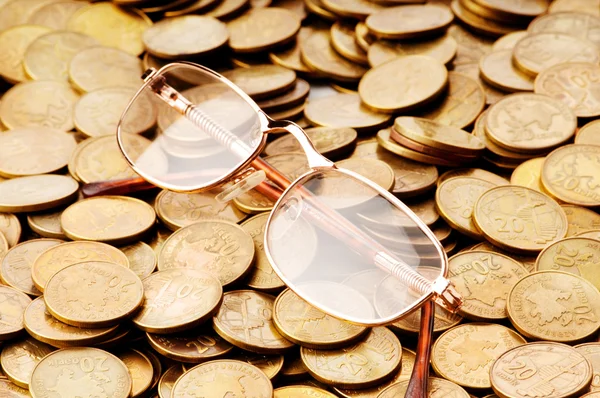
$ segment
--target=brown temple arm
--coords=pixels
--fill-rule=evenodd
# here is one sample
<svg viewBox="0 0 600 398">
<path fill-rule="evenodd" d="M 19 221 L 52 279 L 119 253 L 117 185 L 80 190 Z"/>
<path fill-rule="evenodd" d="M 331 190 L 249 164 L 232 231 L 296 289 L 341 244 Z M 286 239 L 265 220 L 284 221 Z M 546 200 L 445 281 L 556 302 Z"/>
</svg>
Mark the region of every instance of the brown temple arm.
<svg viewBox="0 0 600 398">
<path fill-rule="evenodd" d="M 421 310 L 421 320 L 419 337 L 417 345 L 416 360 L 407 390 L 405 394 L 405 398 L 424 398 L 428 397 L 428 385 L 431 347 L 434 323 L 435 305 L 432 299 L 422 305 Z"/>
</svg>

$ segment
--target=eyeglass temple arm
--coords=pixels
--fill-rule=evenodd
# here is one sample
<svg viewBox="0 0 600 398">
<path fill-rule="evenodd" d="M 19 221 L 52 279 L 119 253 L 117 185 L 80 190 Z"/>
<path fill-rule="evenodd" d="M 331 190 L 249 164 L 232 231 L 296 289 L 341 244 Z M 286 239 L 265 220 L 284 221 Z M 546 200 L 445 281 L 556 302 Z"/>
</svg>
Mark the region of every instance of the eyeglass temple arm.
<svg viewBox="0 0 600 398">
<path fill-rule="evenodd" d="M 415 363 L 404 398 L 428 398 L 428 387 L 429 371 L 432 339 L 434 327 L 435 311 L 435 303 L 430 300 L 422 305 L 421 310 L 421 315 L 420 330 L 418 338 L 416 357 Z"/>
</svg>

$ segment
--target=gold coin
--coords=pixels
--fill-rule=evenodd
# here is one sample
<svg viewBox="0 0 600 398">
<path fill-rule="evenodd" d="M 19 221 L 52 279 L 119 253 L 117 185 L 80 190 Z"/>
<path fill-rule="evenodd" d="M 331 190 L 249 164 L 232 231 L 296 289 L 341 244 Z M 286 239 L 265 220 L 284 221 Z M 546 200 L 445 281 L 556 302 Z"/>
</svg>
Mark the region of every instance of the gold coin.
<svg viewBox="0 0 600 398">
<path fill-rule="evenodd" d="M 497 52 L 505 50 L 513 50 L 513 49 L 517 42 L 523 38 L 528 35 L 528 31 L 523 30 L 510 33 L 501 37 L 495 41 L 492 47 L 492 52 Z"/>
<path fill-rule="evenodd" d="M 476 323 L 471 323 L 458 326 L 442 334 L 435 342 L 432 349 L 432 366 L 437 374 L 465 388 L 478 389 L 487 389 L 491 388 L 490 377 L 490 369 L 497 358 L 509 349 L 526 344 L 526 340 L 513 330 L 498 324 Z"/>
<path fill-rule="evenodd" d="M 142 282 L 132 271 L 118 264 L 98 261 L 88 261 L 69 266 L 55 273 L 48 281 L 44 290 L 44 300 L 48 310 L 54 317 L 67 324 L 79 327 L 105 327 L 114 325 L 135 313 L 142 304 L 144 298 Z"/>
<path fill-rule="evenodd" d="M 81 328 L 67 325 L 57 320 L 47 311 L 43 297 L 39 297 L 32 302 L 25 310 L 24 317 L 24 326 L 28 333 L 37 340 L 56 347 L 62 348 L 72 346 L 88 346 L 105 340 L 117 331 L 118 326 L 102 328 Z"/>
<path fill-rule="evenodd" d="M 528 34 L 546 32 L 562 33 L 583 39 L 587 39 L 597 45 L 600 45 L 600 40 L 596 34 L 598 28 L 600 28 L 600 18 L 598 18 L 598 10 L 596 10 L 596 16 L 585 13 L 584 7 L 593 4 L 596 0 L 590 2 L 586 2 L 585 6 L 582 4 L 576 12 L 568 12 L 552 13 L 540 16 L 531 22 L 528 27 Z M 596 6 L 600 11 L 600 3 Z M 556 1 L 553 4 L 561 1 Z"/>
<path fill-rule="evenodd" d="M 303 112 L 305 108 L 305 102 L 299 105 L 289 109 L 276 112 L 272 112 L 268 113 L 269 117 L 275 120 L 295 120 L 303 116 Z"/>
<path fill-rule="evenodd" d="M 0 260 L 2 259 L 9 250 L 9 247 L 8 242 L 4 235 L 0 232 Z M 2 282 L 1 279 L 0 277 L 0 282 Z"/>
<path fill-rule="evenodd" d="M 30 392 L 33 398 L 39 398 L 47 396 L 48 391 L 53 391 L 62 396 L 67 394 L 80 395 L 103 394 L 115 398 L 128 398 L 132 391 L 132 378 L 125 364 L 115 356 L 105 351 L 96 348 L 86 347 L 78 347 L 76 348 L 66 348 L 53 352 L 42 359 L 33 370 L 30 385 Z"/>
<path fill-rule="evenodd" d="M 455 177 L 447 180 L 438 186 L 436 193 L 436 207 L 439 213 L 450 226 L 462 233 L 474 239 L 482 240 L 481 232 L 477 229 L 472 219 L 475 204 L 483 193 L 495 187 L 494 183 L 472 177 Z"/>
<path fill-rule="evenodd" d="M 296 37 L 296 42 L 288 48 L 286 47 L 280 50 L 278 49 L 269 54 L 269 58 L 273 63 L 304 74 L 310 74 L 311 70 L 305 65 L 301 58 L 300 45 L 299 43 L 301 42 L 311 35 L 314 30 L 311 26 L 305 26 L 300 29 Z"/>
<path fill-rule="evenodd" d="M 98 242 L 70 242 L 61 244 L 47 249 L 43 252 L 36 256 L 31 267 L 31 272 L 32 280 L 36 288 L 42 292 L 44 291 L 47 281 L 58 271 L 76 263 L 94 261 L 105 261 L 119 264 L 125 267 L 129 266 L 128 260 L 124 253 L 117 249 L 109 245 Z"/>
<path fill-rule="evenodd" d="M 399 320 L 387 326 L 392 330 L 400 333 L 409 334 L 418 334 L 421 330 L 421 312 L 419 307 Z M 457 314 L 454 314 L 440 306 L 436 304 L 434 318 L 434 333 L 439 333 L 447 330 L 459 324 L 463 318 Z M 418 271 L 423 274 L 428 271 L 429 271 L 434 278 L 439 275 L 439 271 L 424 267 Z"/>
<path fill-rule="evenodd" d="M 359 84 L 359 93 L 362 100 L 367 106 L 376 110 L 389 113 L 410 110 L 423 105 L 433 100 L 441 94 L 446 87 L 448 79 L 448 72 L 442 64 L 430 57 L 418 55 L 410 55 L 394 59 L 368 71 Z M 399 69 L 403 73 L 398 73 Z"/>
<path fill-rule="evenodd" d="M 241 16 L 227 23 L 227 27 L 230 36 L 229 41 L 229 46 L 234 52 L 247 53 L 259 52 L 272 49 L 288 42 L 294 38 L 300 29 L 300 18 L 292 12 L 283 8 L 269 7 L 268 8 L 252 9 Z"/>
<path fill-rule="evenodd" d="M 591 230 L 584 232 L 581 233 L 575 236 L 600 240 L 600 229 L 596 230 Z"/>
<path fill-rule="evenodd" d="M 507 256 L 497 253 L 481 251 L 469 251 L 455 255 L 449 259 L 449 278 L 457 290 L 463 297 L 464 303 L 460 310 L 460 315 L 473 320 L 500 320 L 507 317 L 506 302 L 509 292 L 514 284 L 529 272 L 518 262 Z"/>
<path fill-rule="evenodd" d="M 84 94 L 74 106 L 74 123 L 77 130 L 88 137 L 93 137 L 105 135 L 114 135 L 117 130 L 117 126 L 125 109 L 136 92 L 135 88 L 119 87 L 109 87 L 100 89 Z M 150 97 L 142 93 L 127 111 L 128 117 L 120 127 L 124 132 L 132 134 L 140 134 L 148 131 L 155 126 L 157 118 L 157 110 Z"/>
<path fill-rule="evenodd" d="M 19 220 L 16 215 L 5 213 L 0 213 L 0 232 L 6 239 L 9 247 L 13 247 L 18 243 L 21 236 L 21 226 Z"/>
<path fill-rule="evenodd" d="M 525 1 L 515 0 L 504 1 L 496 0 L 473 0 L 478 9 L 484 17 L 503 22 L 527 22 L 539 15 L 546 13 L 548 6 L 546 1 L 540 0 L 529 0 Z"/>
<path fill-rule="evenodd" d="M 594 211 L 586 208 L 572 205 L 560 205 L 567 217 L 568 223 L 567 237 L 575 236 L 579 236 L 587 231 L 600 229 L 600 215 Z"/>
<path fill-rule="evenodd" d="M 200 329 L 200 331 L 184 335 L 162 335 L 147 333 L 147 341 L 156 351 L 168 358 L 178 361 L 188 363 L 200 363 L 224 357 L 232 351 L 234 347 L 210 329 Z"/>
<path fill-rule="evenodd" d="M 384 6 L 367 0 L 321 0 L 324 7 L 338 16 L 363 20 L 370 15 L 385 8 Z"/>
<path fill-rule="evenodd" d="M 544 392 L 534 393 L 543 396 L 558 398 L 564 398 L 577 396 L 584 392 L 590 384 L 592 376 L 592 368 L 583 355 L 573 348 L 562 344 L 551 342 L 535 342 L 511 349 L 500 356 L 490 369 L 493 390 L 499 397 L 521 397 L 543 386 Z M 545 369 L 557 369 L 561 377 L 546 377 Z M 515 365 L 519 369 L 514 369 Z"/>
<path fill-rule="evenodd" d="M 359 174 L 382 187 L 384 189 L 390 191 L 394 185 L 395 181 L 394 171 L 388 164 L 381 160 L 370 158 L 350 158 L 337 162 L 336 165 L 340 168 L 352 171 Z"/>
<path fill-rule="evenodd" d="M 144 301 L 140 311 L 131 319 L 135 326 L 147 332 L 165 334 L 188 330 L 193 328 L 203 323 L 213 315 L 220 303 L 223 291 L 219 281 L 211 275 L 195 269 L 187 269 L 169 269 L 155 273 L 144 279 L 143 283 L 144 291 Z"/>
<path fill-rule="evenodd" d="M 275 202 L 253 189 L 240 195 L 233 199 L 233 202 L 236 207 L 243 212 L 249 214 L 255 214 L 272 210 L 274 206 Z"/>
<path fill-rule="evenodd" d="M 449 8 L 442 4 L 426 4 L 422 5 L 405 5 L 386 8 L 371 14 L 367 18 L 365 22 L 370 32 L 377 37 L 391 39 L 410 39 L 431 36 L 446 30 L 453 20 L 454 16 Z"/>
<path fill-rule="evenodd" d="M 69 65 L 69 77 L 70 81 L 77 90 L 81 92 L 88 92 L 113 86 L 136 86 L 141 85 L 142 63 L 140 59 L 133 55 L 119 49 L 110 47 L 97 46 L 84 49 L 76 54 L 72 59 Z M 101 3 L 97 5 L 109 4 L 110 3 Z"/>
<path fill-rule="evenodd" d="M 355 27 L 355 39 L 357 43 L 364 51 L 368 52 L 370 47 L 376 39 L 376 38 L 371 35 L 366 25 L 363 21 L 359 21 Z M 334 14 L 334 20 L 338 19 Z"/>
<path fill-rule="evenodd" d="M 245 351 L 241 351 L 231 359 L 233 359 L 241 361 L 246 362 L 256 367 L 265 373 L 269 379 L 273 380 L 277 378 L 283 367 L 284 361 L 284 355 L 264 355 L 256 354 Z"/>
<path fill-rule="evenodd" d="M 546 159 L 544 158 L 535 158 L 526 161 L 519 165 L 512 173 L 510 183 L 513 185 L 517 185 L 522 186 L 544 193 L 544 190 L 541 179 L 542 168 Z"/>
<path fill-rule="evenodd" d="M 325 390 L 316 387 L 299 385 L 291 385 L 277 388 L 274 392 L 274 398 L 303 398 L 307 397 L 322 398 L 335 398 L 335 395 Z"/>
<path fill-rule="evenodd" d="M 247 0 L 223 0 L 215 6 L 203 14 L 203 15 L 225 20 L 230 18 L 236 15 L 241 11 L 248 5 L 249 1 Z"/>
<path fill-rule="evenodd" d="M 597 0 L 588 1 L 590 0 L 556 0 L 550 4 L 549 9 L 549 13 L 556 13 L 566 11 L 578 11 L 578 12 L 596 16 L 600 16 L 600 2 Z"/>
<path fill-rule="evenodd" d="M 323 127 L 319 128 L 312 128 L 304 130 L 317 150 L 324 156 L 331 158 L 342 157 L 352 152 L 356 146 L 357 134 L 356 130 L 349 128 L 334 128 Z M 287 152 L 297 152 L 302 150 L 300 145 L 293 135 L 288 134 L 274 140 L 266 146 L 265 151 L 266 155 L 274 155 Z"/>
<path fill-rule="evenodd" d="M 600 187 L 595 182 L 596 176 L 600 175 L 600 147 L 593 145 L 575 145 L 562 146 L 549 154 L 542 170 L 542 182 L 545 189 L 553 196 L 565 202 L 581 206 L 600 206 Z M 565 165 L 573 165 L 567 169 Z"/>
<path fill-rule="evenodd" d="M 488 111 L 486 109 L 477 119 L 472 133 L 483 142 L 487 150 L 486 153 L 488 159 L 491 158 L 516 165 L 530 159 L 534 155 L 515 152 L 499 146 L 493 141 L 488 138 L 488 134 L 485 127 L 487 120 Z"/>
<path fill-rule="evenodd" d="M 145 278 L 154 272 L 157 262 L 157 257 L 153 249 L 147 244 L 141 241 L 121 248 L 120 249 L 126 256 L 129 262 L 129 269 L 131 270 L 141 279 Z"/>
<path fill-rule="evenodd" d="M 508 92 L 533 91 L 534 87 L 534 83 L 533 78 L 520 70 L 513 64 L 512 55 L 512 50 L 502 50 L 490 53 L 482 58 L 479 65 L 482 78 L 489 84 L 501 90 Z"/>
<path fill-rule="evenodd" d="M 463 64 L 455 65 L 453 71 L 459 73 L 465 74 L 475 80 L 481 86 L 484 91 L 486 100 L 486 104 L 491 105 L 495 104 L 507 94 L 491 86 L 481 79 L 480 70 L 479 66 L 476 62 L 475 64 Z"/>
<path fill-rule="evenodd" d="M 443 182 L 451 178 L 456 177 L 473 177 L 482 180 L 487 181 L 495 185 L 508 185 L 509 181 L 503 177 L 493 173 L 486 170 L 475 168 L 466 168 L 464 169 L 456 169 L 447 171 L 438 178 L 437 183 L 438 187 Z"/>
<path fill-rule="evenodd" d="M 23 68 L 23 61 L 26 50 L 30 44 L 34 42 L 37 38 L 50 32 L 49 28 L 43 26 L 29 25 L 21 25 L 4 30 L 0 34 L 0 47 L 2 47 L 4 54 L 0 63 L 0 74 L 4 79 L 13 84 L 26 81 L 27 77 Z"/>
<path fill-rule="evenodd" d="M 482 242 L 470 247 L 470 250 L 474 250 L 487 251 L 502 254 L 511 258 L 519 262 L 526 268 L 528 272 L 535 272 L 536 256 L 529 256 L 517 255 L 513 253 L 507 252 L 493 245 L 488 242 Z"/>
<path fill-rule="evenodd" d="M 368 62 L 371 67 L 376 67 L 399 56 L 412 55 L 422 55 L 431 57 L 443 64 L 447 64 L 453 60 L 456 54 L 458 46 L 457 41 L 449 34 L 431 39 L 415 41 L 405 41 L 379 40 L 372 43 L 368 48 Z"/>
<path fill-rule="evenodd" d="M 295 72 L 277 65 L 261 65 L 248 68 L 239 68 L 224 72 L 223 75 L 230 80 L 255 100 L 279 94 L 288 90 L 295 84 L 296 76 Z"/>
<path fill-rule="evenodd" d="M 295 344 L 282 337 L 275 327 L 272 317 L 275 297 L 267 294 L 249 290 L 238 290 L 224 293 L 223 302 L 218 312 L 213 319 L 213 326 L 216 332 L 224 339 L 236 346 L 248 351 L 266 354 L 273 354 L 282 353 L 290 350 Z"/>
<path fill-rule="evenodd" d="M 77 1 L 61 0 L 61 1 L 48 4 L 36 9 L 31 15 L 28 20 L 28 23 L 32 24 L 45 26 L 55 30 L 66 30 L 68 21 L 73 14 L 80 9 L 88 5 L 88 3 L 81 1 Z"/>
<path fill-rule="evenodd" d="M 288 111 L 289 108 L 294 108 L 303 104 L 308 96 L 310 89 L 310 84 L 306 81 L 302 79 L 296 79 L 294 86 L 289 90 L 275 97 L 256 102 L 258 103 L 256 104 L 264 111 L 268 113 L 275 112 L 281 112 Z"/>
<path fill-rule="evenodd" d="M 335 94 L 337 95 L 328 96 L 311 100 L 309 99 L 304 112 L 305 116 L 311 124 L 318 126 L 337 128 L 346 127 L 354 128 L 359 134 L 365 132 L 374 131 L 388 124 L 391 115 L 386 114 L 373 111 L 362 104 L 361 97 L 357 94 Z"/>
<path fill-rule="evenodd" d="M 485 127 L 489 139 L 499 146 L 512 151 L 528 153 L 546 151 L 564 143 L 572 137 L 576 129 L 577 119 L 572 110 L 558 100 L 537 94 L 527 94 L 514 94 L 506 97 L 491 107 L 487 114 Z"/>
<path fill-rule="evenodd" d="M 596 343 L 587 343 L 575 346 L 574 348 L 588 360 L 592 366 L 593 373 L 592 382 L 590 386 L 590 392 L 600 392 L 600 344 Z"/>
<path fill-rule="evenodd" d="M 5 378 L 0 378 L 0 393 L 3 397 L 10 398 L 32 398 L 28 390 L 23 388 L 19 387 L 7 379 Z"/>
<path fill-rule="evenodd" d="M 444 379 L 433 377 L 428 378 L 428 398 L 443 398 L 447 397 L 460 398 L 466 398 L 471 396 L 462 388 L 456 384 Z M 378 398 L 391 398 L 403 396 L 407 391 L 409 382 L 408 380 L 404 380 L 389 386 L 378 395 Z"/>
<path fill-rule="evenodd" d="M 305 0 L 305 6 L 307 10 L 311 13 L 316 15 L 322 18 L 327 21 L 335 22 L 338 18 L 336 14 L 333 13 L 324 7 L 322 0 Z"/>
<path fill-rule="evenodd" d="M 584 395 L 580 396 L 580 398 L 599 398 L 600 396 L 600 392 L 591 392 Z"/>
<path fill-rule="evenodd" d="M 41 359 L 56 349 L 46 344 L 31 338 L 26 338 L 21 340 L 11 342 L 3 347 L 0 357 L 0 364 L 7 377 L 16 385 L 25 389 L 29 388 L 29 382 L 33 369 Z"/>
<path fill-rule="evenodd" d="M 68 176 L 49 174 L 38 175 L 16 178 L 0 182 L 0 212 L 13 212 L 11 213 L 38 211 L 49 209 L 72 202 L 76 198 L 79 186 L 77 182 Z"/>
<path fill-rule="evenodd" d="M 483 36 L 475 34 L 460 25 L 456 24 L 448 28 L 448 33 L 455 39 L 458 45 L 456 58 L 453 62 L 454 66 L 462 65 L 477 64 L 480 60 L 482 56 L 491 52 L 493 43 L 492 41 Z"/>
<path fill-rule="evenodd" d="M 0 318 L 2 321 L 0 324 L 0 341 L 12 339 L 17 336 L 23 331 L 24 325 L 23 318 L 26 307 L 31 303 L 31 299 L 23 293 L 17 290 L 7 286 L 0 285 Z"/>
<path fill-rule="evenodd" d="M 142 33 L 152 24 L 148 17 L 144 14 L 131 9 L 127 10 L 118 7 L 110 3 L 98 3 L 83 8 L 74 13 L 68 21 L 67 26 L 69 30 L 86 34 L 96 39 L 104 46 L 115 47 L 125 51 L 135 56 L 139 55 L 145 50 L 142 41 Z"/>
<path fill-rule="evenodd" d="M 60 217 L 62 213 L 62 209 L 55 211 L 31 213 L 27 215 L 27 222 L 32 231 L 44 238 L 67 240 L 67 238 L 62 229 L 60 222 Z"/>
<path fill-rule="evenodd" d="M 594 285 L 581 277 L 569 273 L 556 271 L 539 271 L 526 276 L 516 283 L 509 294 L 507 305 L 510 321 L 517 330 L 526 337 L 542 340 L 550 340 L 560 342 L 574 342 L 583 340 L 597 332 L 600 326 L 597 320 L 600 314 L 600 309 L 597 304 L 600 299 L 600 294 Z"/>
<path fill-rule="evenodd" d="M 30 16 L 43 6 L 57 0 L 27 0 L 23 1 L 13 0 L 2 0 L 0 3 L 2 6 L 0 9 L 0 30 L 4 30 L 14 26 L 25 24 L 28 20 Z"/>
<path fill-rule="evenodd" d="M 24 293 L 34 296 L 39 296 L 42 294 L 35 286 L 32 279 L 32 267 L 34 262 L 39 255 L 48 249 L 64 242 L 56 239 L 34 239 L 19 244 L 10 249 L 1 259 L 0 266 L 0 278 L 2 282 Z"/>
<path fill-rule="evenodd" d="M 346 23 L 342 23 L 338 21 L 332 25 L 330 32 L 331 44 L 336 51 L 345 58 L 362 65 L 368 65 L 367 54 L 356 42 L 355 37 L 355 30 L 354 25 Z"/>
<path fill-rule="evenodd" d="M 126 365 L 132 380 L 132 386 L 131 397 L 134 398 L 142 396 L 150 387 L 152 383 L 153 373 L 153 367 L 148 357 L 139 351 L 132 349 L 124 349 L 126 350 L 120 351 L 115 355 Z"/>
<path fill-rule="evenodd" d="M 300 357 L 299 349 L 295 349 L 294 351 L 285 355 L 284 365 L 280 373 L 282 378 L 283 379 L 288 381 L 295 380 L 301 380 L 305 379 L 308 375 L 308 370 L 304 365 Z"/>
<path fill-rule="evenodd" d="M 187 14 L 193 14 L 204 13 L 204 11 L 213 7 L 217 2 L 213 0 L 195 0 L 189 1 L 178 0 L 164 5 L 158 5 L 152 6 L 153 2 L 146 7 L 142 7 L 141 10 L 148 14 L 155 13 L 160 13 L 166 10 L 163 17 L 176 17 Z M 186 7 L 181 9 L 181 5 L 186 5 Z"/>
<path fill-rule="evenodd" d="M 73 121 L 73 107 L 78 98 L 77 93 L 65 82 L 47 80 L 22 83 L 14 86 L 4 94 L 0 103 L 0 120 L 4 126 L 11 130 L 20 127 L 43 127 L 66 131 L 72 130 L 74 126 Z"/>
<path fill-rule="evenodd" d="M 600 121 L 595 120 L 586 124 L 579 129 L 575 137 L 575 143 L 577 144 L 600 145 L 600 133 L 597 131 L 600 126 Z"/>
<path fill-rule="evenodd" d="M 301 349 L 301 357 L 310 374 L 320 382 L 342 388 L 358 389 L 372 387 L 393 377 L 401 366 L 402 348 L 399 340 L 390 330 L 384 327 L 376 327 L 371 330 L 366 339 L 352 346 L 341 349 L 331 350 L 319 350 L 303 347 Z"/>
<path fill-rule="evenodd" d="M 185 372 L 185 368 L 180 364 L 172 366 L 165 371 L 160 378 L 157 390 L 159 398 L 171 398 L 171 393 L 173 386 L 179 377 Z"/>
<path fill-rule="evenodd" d="M 181 376 L 174 385 L 171 394 L 171 398 L 186 398 L 198 394 L 202 394 L 206 398 L 219 398 L 224 397 L 228 394 L 234 396 L 242 396 L 251 391 L 252 396 L 256 398 L 269 398 L 273 397 L 273 387 L 268 377 L 258 368 L 245 362 L 233 360 L 216 360 L 199 365 L 191 369 Z"/>
<path fill-rule="evenodd" d="M 158 224 L 154 234 L 149 242 L 150 247 L 153 249 L 157 257 L 162 249 L 163 245 L 170 235 L 172 235 L 172 231 L 171 231 L 164 227 Z"/>
<path fill-rule="evenodd" d="M 474 32 L 485 36 L 498 37 L 515 31 L 519 28 L 515 26 L 515 27 L 484 18 L 468 9 L 465 5 L 469 5 L 473 3 L 473 0 L 451 0 L 450 6 L 456 18 Z"/>
<path fill-rule="evenodd" d="M 156 216 L 154 211 L 150 205 L 138 199 L 121 196 L 105 196 L 85 199 L 75 203 L 67 208 L 61 216 L 61 225 L 67 236 L 74 240 L 91 240 L 116 244 L 125 244 L 137 240 L 154 226 Z"/>
<path fill-rule="evenodd" d="M 308 37 L 300 41 L 301 60 L 310 68 L 325 76 L 337 81 L 346 82 L 358 82 L 367 70 L 363 66 L 348 60 L 337 53 L 331 43 L 330 31 L 320 30 L 315 30 Z"/>
</svg>

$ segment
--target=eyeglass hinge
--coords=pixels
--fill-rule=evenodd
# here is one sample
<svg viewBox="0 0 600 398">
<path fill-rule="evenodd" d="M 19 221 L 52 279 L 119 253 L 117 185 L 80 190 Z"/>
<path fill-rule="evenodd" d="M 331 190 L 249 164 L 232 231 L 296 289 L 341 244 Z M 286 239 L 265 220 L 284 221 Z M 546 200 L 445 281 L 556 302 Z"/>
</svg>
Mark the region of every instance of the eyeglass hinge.
<svg viewBox="0 0 600 398">
<path fill-rule="evenodd" d="M 463 300 L 461 296 L 455 288 L 452 282 L 447 279 L 443 277 L 438 277 L 432 284 L 432 289 L 435 295 L 434 301 L 441 306 L 455 314 L 463 304 Z"/>
</svg>

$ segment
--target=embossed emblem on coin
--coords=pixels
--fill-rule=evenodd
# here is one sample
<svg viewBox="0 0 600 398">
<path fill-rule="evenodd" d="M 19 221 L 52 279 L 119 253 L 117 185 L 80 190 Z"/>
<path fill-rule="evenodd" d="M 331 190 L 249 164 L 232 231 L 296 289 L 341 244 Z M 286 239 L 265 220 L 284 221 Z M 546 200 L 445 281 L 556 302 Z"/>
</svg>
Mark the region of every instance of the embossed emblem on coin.
<svg viewBox="0 0 600 398">
<path fill-rule="evenodd" d="M 198 333 L 177 335 L 162 335 L 147 333 L 147 338 L 150 345 L 161 354 L 168 358 L 182 362 L 189 363 L 201 363 L 206 361 L 223 357 L 231 352 L 234 346 L 224 340 L 211 329 L 200 329 Z"/>
<path fill-rule="evenodd" d="M 37 363 L 48 354 L 55 350 L 54 348 L 46 344 L 31 338 L 24 338 L 26 339 L 11 342 L 4 346 L 0 357 L 0 361 L 3 370 L 12 382 L 23 388 L 29 388 L 29 384 L 32 372 Z"/>
<path fill-rule="evenodd" d="M 23 331 L 24 325 L 24 321 L 23 321 L 25 309 L 31 302 L 31 299 L 23 293 L 10 287 L 0 285 L 0 321 L 0 341 L 10 339 L 18 335 Z"/>
</svg>

